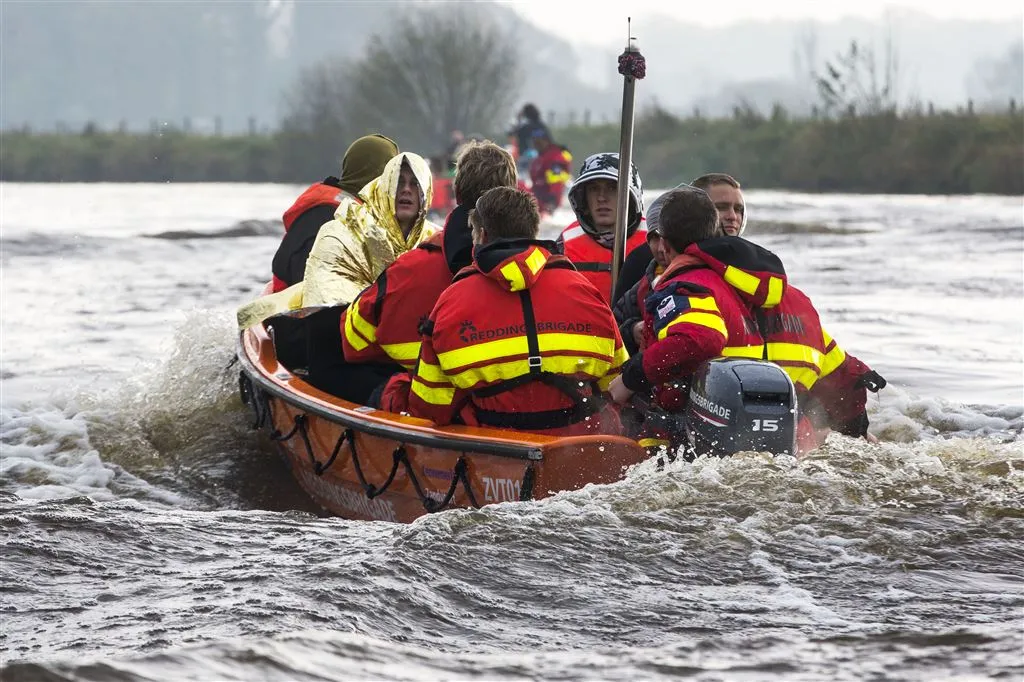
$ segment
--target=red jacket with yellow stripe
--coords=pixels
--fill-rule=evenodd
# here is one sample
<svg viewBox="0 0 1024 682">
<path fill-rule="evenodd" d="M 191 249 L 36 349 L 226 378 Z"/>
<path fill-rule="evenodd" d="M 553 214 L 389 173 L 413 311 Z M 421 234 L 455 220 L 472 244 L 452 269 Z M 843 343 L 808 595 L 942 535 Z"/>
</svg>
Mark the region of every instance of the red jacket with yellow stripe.
<svg viewBox="0 0 1024 682">
<path fill-rule="evenodd" d="M 572 160 L 572 156 L 567 148 L 551 142 L 531 163 L 529 170 L 531 181 L 531 190 L 535 196 L 542 211 L 551 212 L 560 205 L 567 185 L 571 178 L 570 172 Z"/>
<path fill-rule="evenodd" d="M 409 413 L 431 419 L 440 425 L 452 423 L 458 414 L 466 424 L 565 434 L 596 432 L 619 433 L 618 415 L 594 393 L 606 389 L 627 357 L 613 316 L 594 287 L 561 255 L 553 254 L 554 242 L 520 239 L 496 241 L 474 250 L 474 265 L 460 272 L 453 284 L 441 295 L 425 327 L 421 351 L 409 394 Z"/>
<path fill-rule="evenodd" d="M 472 242 L 467 208 L 458 205 L 448 216 L 443 231 L 417 247 L 401 255 L 386 269 L 371 286 L 362 292 L 343 314 L 341 325 L 343 351 L 346 361 L 353 363 L 376 362 L 394 362 L 412 370 L 419 355 L 420 343 L 420 325 L 425 322 L 442 292 L 451 284 L 454 274 L 471 263 Z M 390 407 L 404 408 L 404 400 Z"/>
<path fill-rule="evenodd" d="M 607 304 L 611 306 L 611 265 L 613 250 L 599 243 L 593 236 L 586 232 L 577 220 L 564 229 L 559 238 L 564 254 L 574 265 L 597 289 Z M 647 234 L 646 226 L 642 223 L 627 240 L 625 246 L 625 256 L 646 242 Z"/>
<path fill-rule="evenodd" d="M 697 257 L 687 252 L 673 259 L 644 302 L 645 350 L 633 356 L 623 369 L 623 383 L 633 391 L 652 390 L 656 402 L 667 411 L 680 411 L 685 407 L 690 377 L 701 363 L 719 356 L 761 357 L 762 341 L 750 312 L 733 289 Z"/>
<path fill-rule="evenodd" d="M 739 237 L 722 237 L 691 245 L 686 252 L 699 258 L 726 281 L 749 306 L 765 342 L 762 352 L 754 357 L 769 360 L 783 368 L 795 384 L 803 415 L 820 408 L 829 427 L 847 435 L 864 436 L 868 424 L 865 411 L 866 393 L 862 377 L 871 371 L 869 367 L 842 349 L 823 327 L 816 309 L 804 293 L 787 282 L 781 262 L 771 251 Z M 772 287 L 771 280 L 782 280 Z"/>
</svg>

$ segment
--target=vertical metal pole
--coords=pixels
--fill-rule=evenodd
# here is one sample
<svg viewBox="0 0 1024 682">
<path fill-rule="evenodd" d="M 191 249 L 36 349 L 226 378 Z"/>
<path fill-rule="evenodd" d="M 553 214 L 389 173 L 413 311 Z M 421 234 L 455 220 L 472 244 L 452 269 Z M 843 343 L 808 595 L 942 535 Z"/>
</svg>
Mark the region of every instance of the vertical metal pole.
<svg viewBox="0 0 1024 682">
<path fill-rule="evenodd" d="M 625 74 L 621 118 L 616 220 L 611 268 L 611 289 L 610 296 L 614 296 L 616 286 L 625 254 L 626 228 L 628 219 L 630 175 L 633 140 L 635 88 L 635 78 Z M 636 39 L 630 36 L 626 50 L 632 52 L 639 52 Z"/>
</svg>

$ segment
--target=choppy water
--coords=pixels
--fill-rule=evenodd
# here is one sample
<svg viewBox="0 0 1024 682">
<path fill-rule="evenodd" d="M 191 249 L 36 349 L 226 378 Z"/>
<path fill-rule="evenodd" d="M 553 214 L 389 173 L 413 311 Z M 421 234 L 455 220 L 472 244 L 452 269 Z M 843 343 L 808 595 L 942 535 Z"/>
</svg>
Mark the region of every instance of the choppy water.
<svg viewBox="0 0 1024 682">
<path fill-rule="evenodd" d="M 750 456 L 674 465 L 664 472 L 642 464 L 624 481 L 529 503 L 441 513 L 406 526 L 318 517 L 271 448 L 251 431 L 234 389 L 232 310 L 262 287 L 277 240 L 276 227 L 253 223 L 281 213 L 301 188 L 270 185 L 3 185 L 0 389 L 0 645 L 3 680 L 645 679 L 749 680 L 890 679 L 1024 679 L 1024 515 L 1022 198 L 880 197 L 750 192 L 751 236 L 781 253 L 794 282 L 813 296 L 832 335 L 892 381 L 869 405 L 877 446 L 836 436 L 809 458 Z"/>
</svg>

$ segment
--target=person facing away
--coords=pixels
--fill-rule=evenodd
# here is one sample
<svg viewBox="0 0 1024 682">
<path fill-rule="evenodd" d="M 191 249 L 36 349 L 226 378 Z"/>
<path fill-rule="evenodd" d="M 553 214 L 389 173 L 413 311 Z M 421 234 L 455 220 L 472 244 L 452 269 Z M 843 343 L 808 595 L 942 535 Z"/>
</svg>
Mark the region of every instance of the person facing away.
<svg viewBox="0 0 1024 682">
<path fill-rule="evenodd" d="M 681 411 L 686 405 L 688 379 L 702 362 L 724 355 L 747 357 L 760 350 L 763 343 L 749 311 L 731 287 L 692 252 L 692 245 L 721 235 L 717 212 L 708 194 L 700 189 L 688 186 L 672 189 L 660 198 L 661 206 L 652 205 L 651 213 L 658 212 L 657 230 L 660 234 L 669 264 L 649 295 L 643 301 L 645 349 L 630 358 L 610 387 L 612 397 L 623 404 L 636 392 L 652 392 L 658 405 L 669 412 Z M 770 295 L 784 281 L 777 276 L 773 282 L 769 277 L 760 303 L 771 305 Z"/>
<path fill-rule="evenodd" d="M 822 325 L 819 314 L 808 296 L 787 280 L 778 304 L 770 308 L 751 309 L 765 343 L 762 358 L 781 366 L 794 382 L 802 419 L 798 431 L 800 450 L 808 450 L 821 444 L 830 429 L 852 437 L 868 437 L 867 390 L 878 391 L 886 385 L 885 379 L 856 357 L 844 351 Z M 718 211 L 722 228 L 728 237 L 722 240 L 698 245 L 701 258 L 743 296 L 755 281 L 747 276 L 759 277 L 756 265 L 772 253 L 740 237 L 745 230 L 747 214 L 741 185 L 735 178 L 723 173 L 707 173 L 693 181 L 705 186 Z"/>
<path fill-rule="evenodd" d="M 572 157 L 567 148 L 552 141 L 551 136 L 546 128 L 534 130 L 532 140 L 538 156 L 530 162 L 529 173 L 531 180 L 531 189 L 536 198 L 541 211 L 551 213 L 560 205 L 567 185 L 571 178 L 570 172 Z"/>
<path fill-rule="evenodd" d="M 739 237 L 746 225 L 745 203 L 739 183 L 729 175 L 712 172 L 695 180 L 709 189 L 709 196 L 716 205 L 723 231 L 733 235 L 705 241 L 690 247 L 687 251 L 724 278 L 748 307 L 765 343 L 760 354 L 752 351 L 747 357 L 769 360 L 783 368 L 794 382 L 802 416 L 798 432 L 801 450 L 808 450 L 819 445 L 829 428 L 851 436 L 867 436 L 866 389 L 877 391 L 886 384 L 884 379 L 855 357 L 846 353 L 823 328 L 818 314 L 809 298 L 786 279 L 781 261 L 770 251 Z M 661 199 L 652 204 L 649 214 L 649 228 L 657 231 L 660 221 Z M 780 294 L 772 297 L 771 305 L 760 305 L 759 292 L 770 292 L 772 277 L 783 281 L 774 287 Z M 645 296 L 642 281 L 633 295 L 641 306 Z M 661 243 L 651 242 L 657 262 Z"/>
<path fill-rule="evenodd" d="M 611 300 L 611 270 L 617 214 L 619 157 L 618 153 L 598 153 L 590 156 L 584 161 L 567 197 L 577 219 L 563 230 L 558 239 L 564 254 L 587 279 L 592 282 L 609 305 Z M 643 224 L 642 182 L 636 166 L 631 163 L 629 177 L 629 195 L 625 250 L 627 254 L 646 243 L 646 230 Z"/>
<path fill-rule="evenodd" d="M 443 231 L 404 254 L 380 274 L 374 283 L 360 294 L 343 314 L 341 322 L 343 354 L 348 363 L 387 362 L 401 364 L 407 372 L 413 369 L 420 352 L 420 326 L 428 317 L 442 292 L 450 285 L 455 274 L 472 263 L 472 236 L 468 218 L 469 212 L 484 192 L 495 187 L 516 188 L 517 177 L 514 161 L 509 153 L 493 142 L 467 142 L 458 158 L 453 184 L 457 205 L 447 218 Z M 409 374 L 400 374 L 391 381 L 379 406 L 394 412 L 404 411 L 407 404 Z"/>
<path fill-rule="evenodd" d="M 423 328 L 422 346 L 409 394 L 409 412 L 444 426 L 459 418 L 467 425 L 507 428 L 549 434 L 619 433 L 621 428 L 616 411 L 601 399 L 601 392 L 616 375 L 627 357 L 611 313 L 594 287 L 555 248 L 554 242 L 537 239 L 540 217 L 535 198 L 522 190 L 499 187 L 482 194 L 470 216 L 474 239 L 473 264 L 460 272 L 452 285 L 442 293 Z"/>
<path fill-rule="evenodd" d="M 306 261 L 320 227 L 331 220 L 342 199 L 358 200 L 358 194 L 365 185 L 381 174 L 387 162 L 399 153 L 398 145 L 392 140 L 380 134 L 373 134 L 356 139 L 346 151 L 343 158 L 340 178 L 330 176 L 306 189 L 283 215 L 285 235 L 274 256 L 272 263 L 273 281 L 272 288 L 275 293 L 304 279 Z"/>
</svg>

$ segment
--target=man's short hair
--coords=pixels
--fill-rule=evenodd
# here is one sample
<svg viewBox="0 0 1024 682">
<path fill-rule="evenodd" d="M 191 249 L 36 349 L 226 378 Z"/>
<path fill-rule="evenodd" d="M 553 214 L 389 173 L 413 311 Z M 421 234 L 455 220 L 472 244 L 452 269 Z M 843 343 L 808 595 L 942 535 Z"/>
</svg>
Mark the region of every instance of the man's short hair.
<svg viewBox="0 0 1024 682">
<path fill-rule="evenodd" d="M 729 175 L 724 173 L 706 173 L 693 180 L 690 184 L 694 187 L 707 191 L 712 186 L 720 184 L 727 184 L 737 189 L 741 189 L 741 185 L 736 179 Z"/>
<path fill-rule="evenodd" d="M 508 187 L 513 188 L 517 186 L 517 178 L 515 162 L 509 153 L 501 147 L 490 141 L 477 142 L 472 141 L 463 145 L 457 160 L 456 173 L 453 182 L 453 188 L 457 204 L 472 208 L 483 193 L 495 187 Z"/>
<path fill-rule="evenodd" d="M 659 230 L 662 236 L 677 253 L 682 253 L 690 244 L 721 235 L 717 210 L 709 195 L 702 189 L 689 186 L 683 186 L 670 190 L 661 198 L 663 201 L 660 213 Z"/>
<path fill-rule="evenodd" d="M 504 239 L 535 238 L 539 230 L 540 215 L 537 202 L 532 193 L 515 188 L 498 187 L 487 191 L 477 200 L 475 209 L 470 213 L 470 221 L 475 228 L 484 230 L 489 241 Z"/>
</svg>

